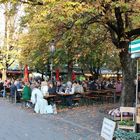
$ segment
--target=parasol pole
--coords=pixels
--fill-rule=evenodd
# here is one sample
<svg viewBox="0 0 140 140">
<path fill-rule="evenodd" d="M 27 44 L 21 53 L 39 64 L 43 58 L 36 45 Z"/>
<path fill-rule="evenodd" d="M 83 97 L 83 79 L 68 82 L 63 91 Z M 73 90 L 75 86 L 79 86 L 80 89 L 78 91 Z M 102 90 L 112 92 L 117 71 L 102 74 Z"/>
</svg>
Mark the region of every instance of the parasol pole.
<svg viewBox="0 0 140 140">
<path fill-rule="evenodd" d="M 136 77 L 136 106 L 137 108 L 138 100 L 138 69 L 139 63 L 137 58 L 137 67 L 136 74 L 137 72 Z"/>
</svg>

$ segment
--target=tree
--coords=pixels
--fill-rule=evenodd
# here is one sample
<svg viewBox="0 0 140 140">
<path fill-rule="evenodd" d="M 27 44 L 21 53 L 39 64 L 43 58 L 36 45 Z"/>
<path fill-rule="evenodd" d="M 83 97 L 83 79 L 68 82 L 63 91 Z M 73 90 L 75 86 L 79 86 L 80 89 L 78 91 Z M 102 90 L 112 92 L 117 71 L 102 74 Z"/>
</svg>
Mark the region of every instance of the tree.
<svg viewBox="0 0 140 140">
<path fill-rule="evenodd" d="M 47 67 L 49 62 L 50 54 L 49 50 L 50 42 L 48 41 L 52 40 L 50 38 L 51 34 L 48 27 L 49 26 L 45 21 L 45 18 L 37 14 L 42 12 L 42 8 L 39 6 L 27 5 L 29 6 L 25 6 L 24 9 L 26 14 L 22 17 L 21 16 L 21 21 L 20 25 L 21 33 L 19 44 L 20 48 L 20 55 L 19 59 L 22 64 L 28 64 L 30 67 L 32 69 L 43 74 L 47 71 Z M 48 31 L 47 29 L 48 28 Z"/>
<path fill-rule="evenodd" d="M 135 98 L 135 87 L 134 82 L 133 82 L 136 77 L 135 76 L 136 73 L 135 60 L 132 60 L 128 51 L 129 43 L 131 41 L 140 35 L 140 31 L 138 19 L 137 17 L 140 17 L 140 13 L 138 9 L 140 8 L 140 4 L 139 1 L 133 1 L 125 0 L 127 1 L 122 1 L 116 0 L 118 1 L 114 1 L 108 0 L 110 1 L 95 1 L 95 6 L 94 8 L 96 12 L 92 17 L 85 22 L 86 25 L 95 23 L 96 22 L 103 24 L 105 27 L 110 33 L 113 44 L 119 49 L 120 49 L 120 53 L 119 55 L 122 68 L 123 72 L 123 89 L 121 105 L 124 106 L 132 106 Z"/>
<path fill-rule="evenodd" d="M 32 55 L 30 55 L 30 59 L 27 55 L 32 51 L 35 50 L 36 53 L 39 49 L 44 50 L 40 53 L 44 55 L 44 51 L 49 53 L 49 43 L 53 38 L 57 42 L 59 42 L 57 46 L 58 50 L 63 50 L 59 49 L 60 43 L 62 49 L 63 47 L 65 56 L 67 56 L 66 62 L 68 63 L 68 68 L 69 76 L 67 77 L 71 77 L 72 69 L 72 64 L 74 60 L 73 60 L 75 53 L 74 48 L 78 45 L 75 45 L 75 41 L 76 39 L 74 33 L 74 29 L 72 30 L 67 30 L 73 27 L 73 18 L 71 17 L 73 14 L 73 9 L 74 3 L 68 2 L 67 5 L 64 1 L 61 5 L 61 1 L 59 1 L 59 2 L 51 3 L 47 5 L 46 4 L 43 8 L 39 6 L 34 6 L 33 8 L 30 4 L 25 10 L 26 14 L 22 19 L 22 24 L 20 24 L 24 27 L 28 27 L 28 32 L 26 36 L 23 40 L 26 42 L 22 43 L 23 49 L 26 52 L 22 51 L 22 56 L 26 56 L 26 60 L 28 61 L 32 59 L 32 62 L 33 62 L 37 59 L 33 59 Z M 58 15 L 59 10 L 61 10 L 58 6 L 58 5 L 61 7 L 65 6 L 65 8 L 59 16 Z M 61 60 L 61 57 L 57 58 L 59 60 Z M 64 17 L 65 16 L 68 18 L 64 19 Z M 65 12 L 66 9 L 69 12 Z M 54 4 L 52 8 L 52 4 L 52 3 Z M 52 9 L 53 11 L 52 13 L 51 11 Z M 72 7 L 72 9 L 69 8 Z M 80 9 L 77 10 L 80 11 Z M 51 6 L 51 10 L 50 9 Z"/>
<path fill-rule="evenodd" d="M 107 60 L 106 59 L 110 52 L 111 48 L 111 45 L 108 49 L 108 41 L 104 41 L 107 40 L 108 34 L 104 27 L 101 25 L 93 24 L 95 25 L 91 25 L 86 29 L 85 29 L 82 31 L 78 41 L 79 47 L 79 51 L 78 53 L 79 57 L 78 61 L 83 72 L 86 71 L 90 71 L 94 78 L 99 78 L 97 77 L 101 74 L 100 71 L 101 68 Z"/>
<path fill-rule="evenodd" d="M 4 16 L 5 20 L 4 18 L 5 23 L 4 27 L 5 27 L 4 33 L 3 37 L 4 35 L 3 43 L 1 47 L 1 53 L 0 51 L 1 58 L 0 65 L 2 72 L 2 78 L 4 81 L 7 77 L 6 76 L 6 72 L 9 67 L 14 63 L 17 57 L 17 46 L 18 34 L 17 25 L 17 21 L 15 20 L 17 20 L 16 16 L 17 18 L 18 8 L 19 8 L 17 3 L 14 4 L 10 2 L 5 2 L 7 3 L 1 4 L 1 8 L 3 8 L 4 12 Z"/>
</svg>

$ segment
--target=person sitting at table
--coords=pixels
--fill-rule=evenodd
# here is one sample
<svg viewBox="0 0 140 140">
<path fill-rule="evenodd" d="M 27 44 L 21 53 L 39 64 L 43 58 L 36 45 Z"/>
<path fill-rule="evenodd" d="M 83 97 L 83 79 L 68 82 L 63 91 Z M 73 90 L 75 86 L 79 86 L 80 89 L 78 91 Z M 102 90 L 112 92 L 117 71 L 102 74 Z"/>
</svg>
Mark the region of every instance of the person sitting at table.
<svg viewBox="0 0 140 140">
<path fill-rule="evenodd" d="M 65 91 L 65 93 L 70 94 L 74 94 L 75 90 L 75 84 L 72 84 L 71 80 L 70 82 L 69 80 L 66 84 Z"/>
<path fill-rule="evenodd" d="M 31 102 L 35 105 L 34 110 L 36 113 L 45 114 L 47 114 L 47 108 L 48 104 L 47 99 L 46 101 L 43 97 L 43 94 L 39 88 L 39 84 L 37 82 L 34 86 L 34 87 L 31 94 Z"/>
<path fill-rule="evenodd" d="M 48 85 L 48 93 L 51 94 L 56 94 L 56 87 L 54 87 L 53 83 L 50 82 Z"/>
<path fill-rule="evenodd" d="M 115 87 L 117 100 L 119 100 L 121 95 L 122 89 L 122 84 L 120 80 L 116 80 L 118 81 L 115 83 Z"/>
<path fill-rule="evenodd" d="M 72 95 L 74 94 L 75 90 L 75 84 L 73 84 L 73 86 L 71 81 L 68 81 L 66 84 L 65 94 L 69 94 L 71 96 L 67 96 L 65 97 L 66 101 L 66 106 L 71 107 L 72 107 L 73 103 L 72 98 L 73 100 L 73 96 Z"/>
<path fill-rule="evenodd" d="M 60 81 L 57 81 L 56 86 L 56 93 L 58 94 L 65 93 L 65 86 L 63 85 L 62 84 Z"/>
<path fill-rule="evenodd" d="M 57 94 L 56 93 L 56 88 L 51 81 L 48 85 L 48 92 L 50 96 L 53 95 Z M 55 103 L 54 100 L 55 95 L 54 97 L 48 98 L 48 103 L 52 105 L 56 104 Z"/>
<path fill-rule="evenodd" d="M 80 81 L 78 81 L 77 83 L 76 81 L 75 89 L 75 93 L 83 93 L 84 91 L 83 86 L 82 86 Z"/>
<path fill-rule="evenodd" d="M 89 83 L 89 90 L 98 90 L 98 80 L 96 79 L 92 81 Z"/>
<path fill-rule="evenodd" d="M 88 89 L 88 84 L 86 83 L 88 83 L 85 79 L 83 82 L 82 80 L 82 86 L 85 93 Z"/>
<path fill-rule="evenodd" d="M 41 90 L 43 94 L 43 96 L 49 96 L 48 87 L 48 83 L 46 81 L 42 81 L 41 84 Z"/>
</svg>

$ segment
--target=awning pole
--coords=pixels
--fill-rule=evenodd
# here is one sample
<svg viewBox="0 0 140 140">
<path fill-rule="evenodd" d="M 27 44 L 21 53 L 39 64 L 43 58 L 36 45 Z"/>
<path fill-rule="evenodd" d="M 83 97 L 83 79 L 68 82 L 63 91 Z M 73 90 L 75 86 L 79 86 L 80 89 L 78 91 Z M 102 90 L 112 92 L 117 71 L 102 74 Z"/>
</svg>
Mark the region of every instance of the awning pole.
<svg viewBox="0 0 140 140">
<path fill-rule="evenodd" d="M 138 100 L 138 65 L 139 67 L 138 58 L 137 61 L 137 69 L 136 74 L 137 72 L 136 77 L 136 106 L 137 108 Z"/>
</svg>

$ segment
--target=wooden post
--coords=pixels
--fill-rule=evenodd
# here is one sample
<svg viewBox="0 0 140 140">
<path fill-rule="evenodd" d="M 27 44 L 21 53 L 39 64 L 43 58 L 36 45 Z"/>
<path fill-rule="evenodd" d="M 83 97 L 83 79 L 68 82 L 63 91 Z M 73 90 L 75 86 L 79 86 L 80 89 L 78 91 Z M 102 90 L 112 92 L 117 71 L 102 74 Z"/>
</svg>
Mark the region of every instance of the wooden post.
<svg viewBox="0 0 140 140">
<path fill-rule="evenodd" d="M 136 74 L 137 72 L 136 77 L 136 105 L 135 105 L 137 108 L 138 100 L 138 69 L 139 63 L 137 58 L 137 69 Z"/>
</svg>

